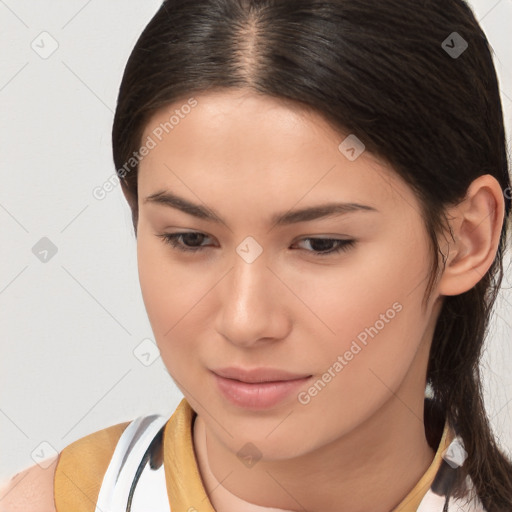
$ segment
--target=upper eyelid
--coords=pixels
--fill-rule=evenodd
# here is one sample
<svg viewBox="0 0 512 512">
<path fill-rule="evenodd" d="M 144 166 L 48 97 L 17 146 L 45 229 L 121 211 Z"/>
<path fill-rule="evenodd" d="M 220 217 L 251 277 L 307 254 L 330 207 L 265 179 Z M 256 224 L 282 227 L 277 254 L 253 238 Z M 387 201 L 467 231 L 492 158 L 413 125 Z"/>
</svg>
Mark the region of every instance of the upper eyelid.
<svg viewBox="0 0 512 512">
<path fill-rule="evenodd" d="M 334 239 L 343 241 L 347 241 L 354 240 L 354 238 L 348 235 L 328 234 L 316 234 L 314 235 L 302 235 L 296 239 L 299 240 L 305 240 L 313 238 L 326 239 Z M 203 235 L 209 238 L 215 239 L 216 237 L 202 231 L 190 231 L 165 232 L 161 235 L 183 235 L 192 234 Z M 344 238 L 345 235 L 348 238 Z"/>
<path fill-rule="evenodd" d="M 293 245 L 304 241 L 317 239 L 320 240 L 326 240 L 338 242 L 345 242 L 345 245 L 357 243 L 357 239 L 353 237 L 346 238 L 341 235 L 330 235 L 305 235 L 295 239 L 292 242 Z M 164 238 L 167 236 L 172 238 L 180 245 L 187 247 L 191 250 L 194 247 L 198 249 L 208 248 L 208 245 L 202 245 L 194 246 L 190 247 L 183 243 L 183 239 L 180 243 L 178 238 L 182 235 L 193 234 L 203 235 L 207 238 L 214 239 L 216 238 L 201 231 L 183 231 L 170 233 L 165 232 L 156 236 Z"/>
<path fill-rule="evenodd" d="M 292 245 L 309 240 L 327 240 L 336 243 L 336 248 L 320 252 L 303 249 L 302 250 L 315 256 L 315 258 L 320 258 L 324 259 L 333 256 L 337 256 L 348 251 L 351 248 L 356 245 L 357 241 L 355 238 L 345 239 L 330 235 L 318 236 L 303 236 L 296 241 L 293 242 Z M 157 236 L 174 247 L 174 249 L 187 254 L 195 254 L 202 253 L 209 247 L 204 245 L 192 246 L 188 246 L 182 242 L 178 241 L 181 236 L 188 234 L 199 234 L 206 235 L 207 239 L 211 237 L 205 233 L 197 231 L 186 231 L 182 232 L 157 234 Z"/>
</svg>

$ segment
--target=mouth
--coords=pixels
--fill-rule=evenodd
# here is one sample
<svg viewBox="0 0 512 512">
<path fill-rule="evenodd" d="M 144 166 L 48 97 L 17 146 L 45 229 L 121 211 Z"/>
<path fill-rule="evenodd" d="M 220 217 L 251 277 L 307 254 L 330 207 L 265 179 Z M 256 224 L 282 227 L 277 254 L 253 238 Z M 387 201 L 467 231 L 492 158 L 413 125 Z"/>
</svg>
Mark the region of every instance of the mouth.
<svg viewBox="0 0 512 512">
<path fill-rule="evenodd" d="M 238 367 L 227 367 L 212 370 L 217 375 L 224 378 L 252 384 L 253 383 L 280 382 L 285 382 L 295 380 L 299 380 L 311 377 L 311 374 L 299 373 L 292 373 L 285 370 L 264 367 L 260 367 L 251 369 L 245 369 Z"/>
<path fill-rule="evenodd" d="M 305 386 L 313 375 L 295 374 L 280 370 L 264 368 L 258 368 L 250 371 L 237 368 L 223 368 L 211 372 L 217 389 L 226 400 L 231 404 L 243 409 L 258 410 L 268 409 L 276 406 L 290 397 L 294 391 L 298 391 L 300 387 Z"/>
</svg>

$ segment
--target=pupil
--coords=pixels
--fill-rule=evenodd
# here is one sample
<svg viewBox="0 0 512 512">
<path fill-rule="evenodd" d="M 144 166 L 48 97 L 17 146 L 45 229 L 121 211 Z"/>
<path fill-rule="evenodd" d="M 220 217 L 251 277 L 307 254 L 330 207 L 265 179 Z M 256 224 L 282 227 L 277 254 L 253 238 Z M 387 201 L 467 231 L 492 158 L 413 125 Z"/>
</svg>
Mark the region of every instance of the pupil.
<svg viewBox="0 0 512 512">
<path fill-rule="evenodd" d="M 311 245 L 314 250 L 321 251 L 329 250 L 331 248 L 332 244 L 332 240 L 326 239 L 311 239 Z M 316 246 L 315 248 L 315 244 L 317 244 Z"/>
<path fill-rule="evenodd" d="M 199 233 L 189 233 L 184 235 L 184 241 L 186 244 L 187 245 L 194 245 L 194 241 L 199 242 L 199 246 L 202 240 L 200 237 L 202 236 L 204 236 Z M 189 244 L 188 241 L 190 241 L 190 238 L 192 238 L 192 244 Z M 197 237 L 199 237 L 199 241 L 197 238 Z M 188 240 L 187 238 L 188 236 Z"/>
</svg>

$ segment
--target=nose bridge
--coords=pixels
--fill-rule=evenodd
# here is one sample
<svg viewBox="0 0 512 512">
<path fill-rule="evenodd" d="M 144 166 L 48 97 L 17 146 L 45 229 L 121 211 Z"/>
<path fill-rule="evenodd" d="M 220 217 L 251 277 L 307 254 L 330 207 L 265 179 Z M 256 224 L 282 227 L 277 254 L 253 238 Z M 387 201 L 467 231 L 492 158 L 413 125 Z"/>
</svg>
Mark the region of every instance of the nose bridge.
<svg viewBox="0 0 512 512">
<path fill-rule="evenodd" d="M 264 290 L 269 288 L 269 277 L 273 277 L 267 268 L 267 254 L 253 236 L 248 236 L 236 248 L 236 254 L 233 259 L 233 268 L 231 273 L 229 286 L 227 290 L 228 295 L 232 296 L 241 313 L 243 309 L 251 308 L 254 312 L 261 306 L 265 306 L 265 297 Z"/>
<path fill-rule="evenodd" d="M 276 292 L 271 293 L 271 288 L 276 285 L 276 278 L 267 267 L 268 263 L 267 255 L 260 244 L 252 237 L 247 237 L 236 248 L 232 266 L 222 286 L 220 301 L 220 309 L 217 320 L 217 330 L 233 343 L 246 346 L 256 342 L 259 338 L 271 338 L 281 336 L 283 332 L 277 332 L 276 328 L 279 324 L 282 328 L 286 322 L 277 322 L 280 314 Z"/>
</svg>

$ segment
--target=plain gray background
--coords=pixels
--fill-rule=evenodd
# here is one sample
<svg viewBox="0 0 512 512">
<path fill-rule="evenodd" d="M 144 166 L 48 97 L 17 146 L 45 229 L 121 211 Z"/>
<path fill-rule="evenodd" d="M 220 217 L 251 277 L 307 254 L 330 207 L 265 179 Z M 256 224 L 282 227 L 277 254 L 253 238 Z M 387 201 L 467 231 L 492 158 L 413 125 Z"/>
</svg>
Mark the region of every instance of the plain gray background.
<svg viewBox="0 0 512 512">
<path fill-rule="evenodd" d="M 54 0 L 50 1 L 0 0 L 0 225 L 1 229 L 0 318 L 2 329 L 0 369 L 0 480 L 53 455 L 75 440 L 99 429 L 149 413 L 171 414 L 182 398 L 158 355 L 140 293 L 136 260 L 136 243 L 129 210 L 119 185 L 101 201 L 94 198 L 91 191 L 113 175 L 110 136 L 117 93 L 126 60 L 140 33 L 160 5 L 160 0 Z M 506 451 L 512 451 L 512 270 L 510 259 L 483 363 L 487 408 L 495 431 Z M 512 36 L 512 0 L 475 0 L 471 3 L 496 53 L 509 141 L 512 127 Z M 48 250 L 46 263 L 40 260 L 35 249 Z"/>
</svg>

